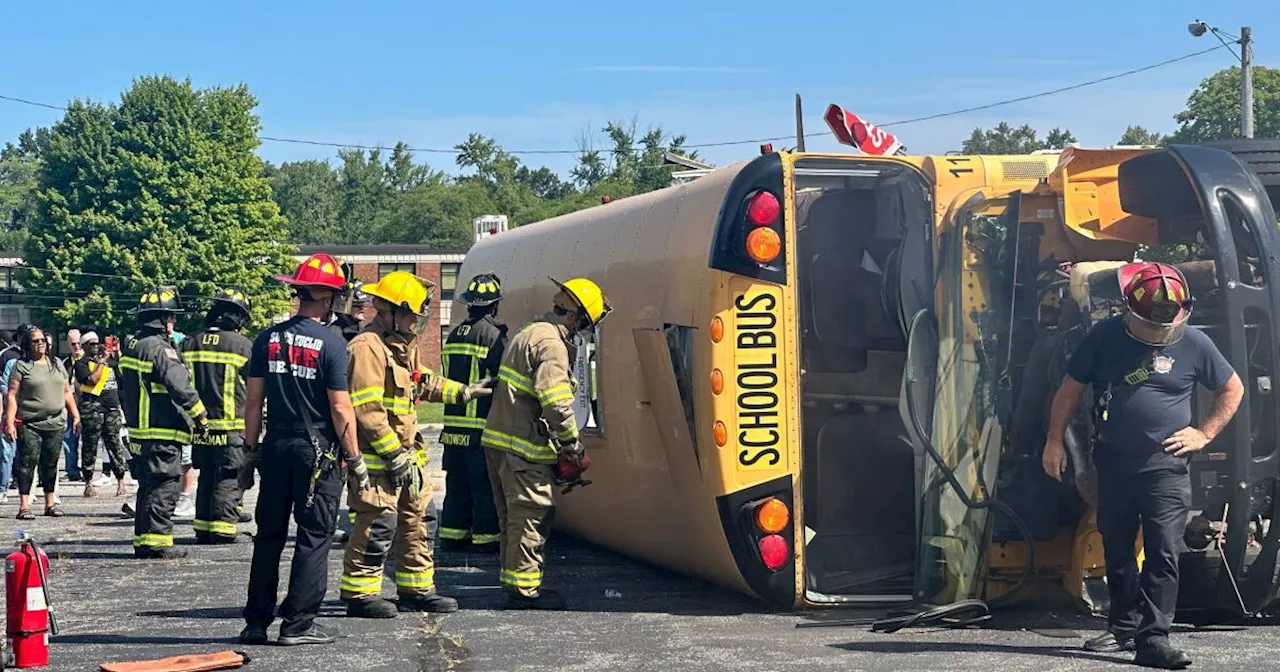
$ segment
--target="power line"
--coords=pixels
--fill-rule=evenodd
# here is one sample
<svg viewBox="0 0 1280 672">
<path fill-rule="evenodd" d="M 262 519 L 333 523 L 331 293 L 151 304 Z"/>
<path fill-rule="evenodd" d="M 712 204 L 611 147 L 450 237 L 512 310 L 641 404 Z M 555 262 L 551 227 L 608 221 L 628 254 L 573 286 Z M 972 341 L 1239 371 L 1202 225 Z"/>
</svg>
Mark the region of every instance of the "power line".
<svg viewBox="0 0 1280 672">
<path fill-rule="evenodd" d="M 883 127 L 900 126 L 996 108 L 1080 89 L 1149 71 L 1200 56 L 1224 48 L 1220 45 L 1111 75 L 1064 87 L 977 106 L 886 123 L 877 125 Z M 274 136 L 259 136 L 262 141 L 350 149 L 375 150 L 387 149 L 387 146 L 350 143 L 342 143 Z M 740 140 L 686 144 L 681 147 L 687 149 L 709 148 L 772 142 L 793 139 L 794 135 L 788 135 Z M 583 149 L 523 149 L 513 150 L 503 149 L 505 153 L 512 155 L 575 155 L 583 153 Z M 64 111 L 66 107 L 0 94 L 0 100 Z M 409 153 L 457 155 L 461 152 L 455 148 L 405 147 Z M 617 153 L 614 149 L 586 150 L 607 153 Z"/>
</svg>

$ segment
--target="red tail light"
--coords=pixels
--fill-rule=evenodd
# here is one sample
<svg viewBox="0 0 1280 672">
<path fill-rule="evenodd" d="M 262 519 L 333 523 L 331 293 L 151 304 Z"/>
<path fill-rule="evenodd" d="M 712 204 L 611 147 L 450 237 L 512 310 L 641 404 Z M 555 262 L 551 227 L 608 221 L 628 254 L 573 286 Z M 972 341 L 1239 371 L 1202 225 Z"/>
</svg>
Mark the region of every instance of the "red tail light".
<svg viewBox="0 0 1280 672">
<path fill-rule="evenodd" d="M 767 191 L 758 191 L 751 199 L 747 208 L 747 215 L 752 224 L 759 226 L 769 226 L 776 221 L 780 213 L 780 203 L 775 195 Z"/>
<path fill-rule="evenodd" d="M 758 546 L 764 565 L 771 571 L 776 570 L 785 565 L 790 555 L 790 550 L 786 541 L 782 536 L 774 534 L 766 536 L 759 540 Z"/>
</svg>

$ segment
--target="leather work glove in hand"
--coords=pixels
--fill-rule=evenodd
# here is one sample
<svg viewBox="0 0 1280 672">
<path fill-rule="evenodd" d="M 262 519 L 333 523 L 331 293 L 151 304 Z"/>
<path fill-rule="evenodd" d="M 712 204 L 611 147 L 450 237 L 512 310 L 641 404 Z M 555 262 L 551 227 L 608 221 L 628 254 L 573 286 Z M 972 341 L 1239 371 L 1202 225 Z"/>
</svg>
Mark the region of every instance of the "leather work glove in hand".
<svg viewBox="0 0 1280 672">
<path fill-rule="evenodd" d="M 238 485 L 242 491 L 246 491 L 254 487 L 255 477 L 254 473 L 260 462 L 260 454 L 258 446 L 246 446 L 243 455 L 243 463 L 237 475 L 237 481 Z"/>
<path fill-rule="evenodd" d="M 391 459 L 388 472 L 394 486 L 398 488 L 405 487 L 411 485 L 414 478 L 413 473 L 415 469 L 408 451 L 402 449 L 397 451 Z"/>
<path fill-rule="evenodd" d="M 201 414 L 193 419 L 194 423 L 193 442 L 199 444 L 205 444 L 209 443 L 208 438 L 209 438 L 210 424 L 206 414 Z"/>
<path fill-rule="evenodd" d="M 350 494 L 353 498 L 358 499 L 362 493 L 370 487 L 370 479 L 367 467 L 363 459 L 362 455 L 358 453 L 355 458 L 349 457 L 345 458 L 348 469 L 348 479 L 347 484 Z"/>
<path fill-rule="evenodd" d="M 487 397 L 492 395 L 497 382 L 497 378 L 487 378 L 471 384 L 466 387 L 465 395 L 468 401 L 475 399 Z"/>
</svg>

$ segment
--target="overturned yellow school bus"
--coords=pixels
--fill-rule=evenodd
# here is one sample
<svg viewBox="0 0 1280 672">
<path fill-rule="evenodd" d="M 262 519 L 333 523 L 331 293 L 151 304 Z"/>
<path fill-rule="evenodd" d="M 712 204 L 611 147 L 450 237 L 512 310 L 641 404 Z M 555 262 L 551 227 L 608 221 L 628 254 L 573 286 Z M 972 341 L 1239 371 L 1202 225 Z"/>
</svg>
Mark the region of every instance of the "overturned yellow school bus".
<svg viewBox="0 0 1280 672">
<path fill-rule="evenodd" d="M 1210 334 L 1247 383 L 1246 400 L 1233 424 L 1193 464 L 1199 520 L 1225 524 L 1226 544 L 1194 547 L 1186 561 L 1189 606 L 1239 612 L 1274 600 L 1280 527 L 1274 526 L 1277 418 L 1270 382 L 1278 357 L 1274 323 L 1280 311 L 1276 218 L 1255 176 L 1233 156 L 1217 149 L 1178 146 L 1162 150 L 1066 150 L 1062 155 L 881 157 L 778 152 L 715 171 L 695 181 L 519 228 L 480 240 L 465 259 L 462 277 L 493 270 L 504 279 L 503 318 L 515 327 L 547 309 L 556 288 L 546 277 L 591 277 L 607 292 L 615 311 L 579 348 L 579 412 L 594 485 L 559 498 L 558 526 L 634 557 L 702 577 L 781 606 L 953 601 L 1002 595 L 1034 582 L 1058 584 L 1085 603 L 1099 607 L 1102 555 L 1088 502 L 1088 417 L 1081 418 L 1069 440 L 1076 479 L 1059 484 L 1039 469 L 1047 407 L 1071 348 L 1089 324 L 1118 306 L 1114 268 L 1145 245 L 1182 244 L 1197 300 L 1193 321 Z"/>
</svg>

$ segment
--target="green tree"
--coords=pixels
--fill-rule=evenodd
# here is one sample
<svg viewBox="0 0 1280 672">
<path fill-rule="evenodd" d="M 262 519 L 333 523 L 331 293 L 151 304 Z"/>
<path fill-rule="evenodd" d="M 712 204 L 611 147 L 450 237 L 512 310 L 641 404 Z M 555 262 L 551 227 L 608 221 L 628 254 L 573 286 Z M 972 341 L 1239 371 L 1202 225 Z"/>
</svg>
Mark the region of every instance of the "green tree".
<svg viewBox="0 0 1280 672">
<path fill-rule="evenodd" d="M 1129 125 L 1116 144 L 1127 145 L 1160 146 L 1166 142 L 1167 137 L 1157 132 L 1149 131 L 1142 126 Z"/>
<path fill-rule="evenodd" d="M 349 149 L 339 151 L 338 155 L 341 163 L 338 173 L 341 187 L 341 202 L 339 211 L 340 233 L 336 239 L 324 242 L 333 243 L 345 243 L 364 242 L 380 238 L 387 223 L 397 193 L 386 178 L 388 171 L 382 160 L 382 150 Z"/>
<path fill-rule="evenodd" d="M 1180 125 L 1171 138 L 1172 143 L 1192 144 L 1241 137 L 1241 68 L 1235 67 L 1219 71 L 1201 82 L 1198 88 L 1189 97 L 1186 108 L 1173 117 Z M 1253 66 L 1255 138 L 1280 138 L 1280 69 Z"/>
<path fill-rule="evenodd" d="M 483 184 L 475 181 L 454 184 L 436 183 L 425 184 L 404 195 L 398 200 L 389 220 L 388 230 L 396 232 L 397 239 L 389 242 L 400 242 L 424 244 L 441 250 L 467 250 L 473 242 L 473 223 L 476 216 L 495 213 L 496 208 Z"/>
<path fill-rule="evenodd" d="M 340 216 L 343 203 L 342 186 L 338 175 L 325 161 L 307 160 L 283 163 L 270 177 L 273 194 L 282 214 L 289 222 L 289 240 L 303 244 L 332 244 L 344 239 L 345 234 Z"/>
<path fill-rule="evenodd" d="M 36 180 L 41 164 L 41 148 L 48 145 L 49 130 L 42 128 L 35 131 L 25 130 L 19 137 L 17 143 L 6 143 L 0 150 L 0 250 L 20 250 L 25 243 L 27 226 L 33 220 L 36 210 Z"/>
<path fill-rule="evenodd" d="M 1028 124 L 1015 128 L 1006 122 L 1001 122 L 996 127 L 986 130 L 975 128 L 971 135 L 962 145 L 962 153 L 967 155 L 998 154 L 1029 154 L 1034 151 L 1046 149 L 1063 149 L 1077 141 L 1073 134 L 1068 130 L 1053 128 L 1042 142 L 1038 137 L 1037 131 Z"/>
<path fill-rule="evenodd" d="M 166 77 L 144 77 L 136 80 L 117 105 L 74 101 L 51 130 L 38 178 L 37 211 L 25 248 L 27 268 L 23 282 L 31 296 L 64 298 L 43 300 L 32 307 L 37 320 L 50 327 L 92 324 L 113 334 L 131 331 L 134 323 L 125 313 L 144 291 L 157 284 L 176 284 L 189 310 L 180 328 L 194 330 L 209 296 L 219 287 L 234 286 L 247 292 L 255 299 L 254 321 L 261 326 L 288 308 L 286 289 L 271 276 L 291 269 L 293 248 L 286 242 L 286 223 L 273 200 L 261 160 L 255 154 L 260 123 L 253 110 L 257 102 L 245 86 L 195 90 L 189 82 Z"/>
</svg>

